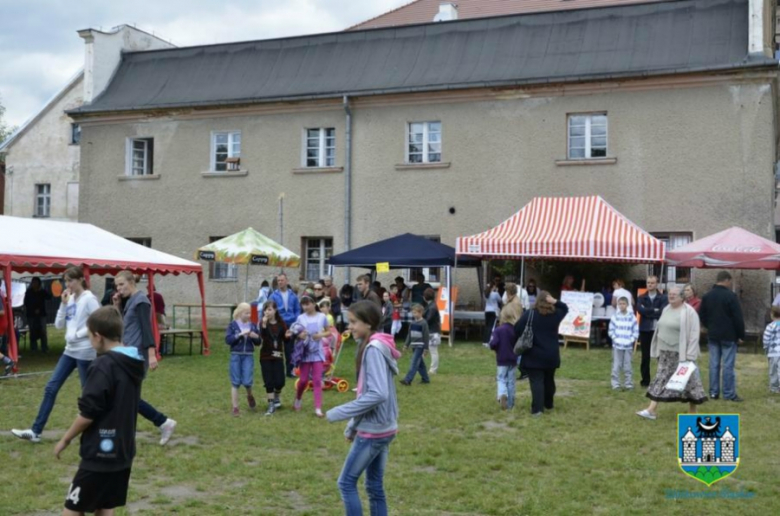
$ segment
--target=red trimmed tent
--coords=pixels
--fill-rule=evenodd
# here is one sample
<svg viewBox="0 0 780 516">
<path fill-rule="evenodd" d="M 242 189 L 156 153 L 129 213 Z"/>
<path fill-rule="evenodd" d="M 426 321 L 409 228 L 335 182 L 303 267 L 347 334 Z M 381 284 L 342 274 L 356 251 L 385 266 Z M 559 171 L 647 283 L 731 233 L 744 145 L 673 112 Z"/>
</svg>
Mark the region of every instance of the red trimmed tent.
<svg viewBox="0 0 780 516">
<path fill-rule="evenodd" d="M 124 238 L 89 224 L 0 216 L 0 261 L 6 286 L 5 304 L 10 338 L 9 354 L 15 362 L 18 357 L 17 343 L 13 326 L 13 316 L 11 306 L 11 286 L 12 272 L 22 272 L 47 274 L 64 272 L 69 266 L 83 267 L 88 282 L 90 274 L 106 275 L 128 270 L 134 273 L 148 275 L 149 289 L 154 289 L 154 274 L 166 275 L 196 274 L 201 297 L 204 354 L 209 354 L 205 301 L 205 294 L 202 265 L 134 243 Z M 156 318 L 152 318 L 156 342 L 159 347 L 160 338 Z M 151 295 L 152 309 L 154 314 L 154 301 Z"/>
<path fill-rule="evenodd" d="M 543 259 L 640 263 L 663 262 L 665 257 L 665 245 L 625 217 L 599 196 L 582 197 L 539 197 L 534 199 L 511 217 L 495 227 L 482 233 L 466 237 L 459 237 L 456 241 L 456 254 L 495 259 Z"/>
<path fill-rule="evenodd" d="M 776 270 L 780 269 L 780 244 L 759 236 L 739 227 L 733 227 L 677 248 L 667 253 L 667 261 L 670 265 L 684 267 L 707 268 L 755 269 L 763 269 Z"/>
</svg>

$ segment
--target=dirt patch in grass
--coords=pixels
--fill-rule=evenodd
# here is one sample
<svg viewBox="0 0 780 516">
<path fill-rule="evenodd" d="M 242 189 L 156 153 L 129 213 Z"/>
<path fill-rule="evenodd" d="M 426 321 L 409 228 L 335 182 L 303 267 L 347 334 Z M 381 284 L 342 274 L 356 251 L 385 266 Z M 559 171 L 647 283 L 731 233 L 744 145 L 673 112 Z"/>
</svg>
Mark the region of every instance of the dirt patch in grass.
<svg viewBox="0 0 780 516">
<path fill-rule="evenodd" d="M 159 503 L 155 502 L 160 496 L 170 500 L 170 504 L 176 505 L 182 502 L 202 498 L 206 496 L 206 492 L 200 492 L 193 487 L 185 484 L 176 484 L 157 489 L 146 486 L 136 485 L 135 488 L 142 487 L 141 491 L 146 491 L 144 497 L 127 504 L 127 509 L 130 514 L 134 514 L 146 510 L 159 510 Z"/>
<path fill-rule="evenodd" d="M 175 436 L 169 440 L 165 447 L 172 447 L 181 445 L 196 446 L 200 444 L 200 438 L 197 436 L 179 436 L 175 434 Z M 144 431 L 136 432 L 136 440 L 144 442 L 159 442 L 160 434 Z"/>
<path fill-rule="evenodd" d="M 506 422 L 490 421 L 486 421 L 482 423 L 482 427 L 486 430 L 490 430 L 491 431 L 496 430 L 513 431 Z"/>
<path fill-rule="evenodd" d="M 307 503 L 305 499 L 301 494 L 296 491 L 289 491 L 285 494 L 289 501 L 295 511 L 300 512 L 308 511 L 313 510 L 313 507 Z"/>
</svg>

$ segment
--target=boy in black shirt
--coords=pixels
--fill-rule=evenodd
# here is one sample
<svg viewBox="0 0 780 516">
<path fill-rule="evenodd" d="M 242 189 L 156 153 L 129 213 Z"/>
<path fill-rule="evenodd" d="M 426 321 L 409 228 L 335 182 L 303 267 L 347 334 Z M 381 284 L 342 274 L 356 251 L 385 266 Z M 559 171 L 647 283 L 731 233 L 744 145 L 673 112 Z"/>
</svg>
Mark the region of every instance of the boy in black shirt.
<svg viewBox="0 0 780 516">
<path fill-rule="evenodd" d="M 92 347 L 96 350 L 99 356 L 90 365 L 86 382 L 78 402 L 79 414 L 73 424 L 54 448 L 57 459 L 77 435 L 81 434 L 80 451 L 81 463 L 69 489 L 65 503 L 64 515 L 81 515 L 87 512 L 94 512 L 102 516 L 112 516 L 115 508 L 125 505 L 132 463 L 135 453 L 135 437 L 138 406 L 144 374 L 144 361 L 135 347 L 127 347 L 122 344 L 122 317 L 115 307 L 103 307 L 93 312 L 86 322 Z"/>
</svg>

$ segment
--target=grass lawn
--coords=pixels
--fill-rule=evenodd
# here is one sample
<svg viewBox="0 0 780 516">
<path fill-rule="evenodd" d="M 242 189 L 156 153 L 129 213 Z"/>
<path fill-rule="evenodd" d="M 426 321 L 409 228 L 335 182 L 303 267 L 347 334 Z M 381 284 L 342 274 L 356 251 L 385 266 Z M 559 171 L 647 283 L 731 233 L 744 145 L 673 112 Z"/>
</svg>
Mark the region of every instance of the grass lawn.
<svg viewBox="0 0 780 516">
<path fill-rule="evenodd" d="M 643 391 L 613 392 L 609 385 L 611 351 L 600 349 L 563 351 L 555 410 L 539 418 L 530 418 L 528 382 L 518 383 L 518 407 L 503 414 L 495 401 L 494 355 L 477 343 L 461 343 L 452 348 L 442 345 L 440 373 L 427 385 L 399 386 L 400 433 L 391 446 L 385 485 L 392 515 L 567 514 L 778 514 L 780 510 L 780 459 L 776 415 L 780 406 L 780 397 L 768 395 L 766 359 L 761 355 L 739 354 L 737 364 L 739 392 L 746 402 L 709 401 L 701 409 L 711 412 L 741 412 L 741 464 L 735 474 L 709 488 L 679 471 L 676 455 L 676 411 L 684 405 L 661 405 L 657 422 L 640 419 L 633 413 L 647 404 Z M 184 356 L 166 358 L 144 384 L 144 398 L 180 423 L 168 447 L 158 446 L 159 431 L 139 417 L 138 451 L 133 468 L 127 509 L 118 514 L 279 515 L 293 514 L 334 515 L 343 513 L 336 480 L 349 447 L 342 438 L 343 423 L 331 424 L 314 416 L 310 392 L 304 396 L 304 411 L 292 412 L 293 391 L 289 384 L 282 394 L 284 408 L 271 418 L 242 409 L 241 418 L 231 418 L 227 366 L 228 354 L 219 332 L 212 333 L 213 353 L 210 357 Z M 12 427 L 28 427 L 35 416 L 48 375 L 0 380 L 2 407 L 0 514 L 59 514 L 69 483 L 78 465 L 78 446 L 74 442 L 60 462 L 53 457 L 53 446 L 75 416 L 78 382 L 75 373 L 62 389 L 40 446 L 18 441 L 8 431 Z M 54 345 L 48 356 L 24 358 L 24 371 L 52 369 L 62 347 L 62 334 L 52 331 Z M 742 491 L 754 494 L 750 499 L 667 499 L 667 490 L 716 493 Z M 340 376 L 353 379 L 354 342 L 341 357 Z M 350 399 L 353 393 L 324 392 L 325 410 Z M 257 401 L 263 398 L 259 366 L 255 371 Z M 409 353 L 400 360 L 404 373 L 409 362 Z M 633 357 L 638 380 L 639 356 Z"/>
</svg>

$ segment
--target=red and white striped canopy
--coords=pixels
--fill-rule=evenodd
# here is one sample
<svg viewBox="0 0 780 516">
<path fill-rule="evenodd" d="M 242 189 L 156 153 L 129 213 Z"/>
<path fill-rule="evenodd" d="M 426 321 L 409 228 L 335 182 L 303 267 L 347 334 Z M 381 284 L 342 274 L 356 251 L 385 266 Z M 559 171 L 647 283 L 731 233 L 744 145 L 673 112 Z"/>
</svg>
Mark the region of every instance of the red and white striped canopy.
<svg viewBox="0 0 780 516">
<path fill-rule="evenodd" d="M 459 237 L 456 242 L 456 254 L 502 259 L 521 258 L 541 258 L 586 261 L 599 261 L 643 263 L 662 262 L 665 256 L 665 245 L 629 220 L 599 196 L 583 197 L 535 198 L 518 212 L 498 226 L 479 234 L 467 237 Z"/>
</svg>

